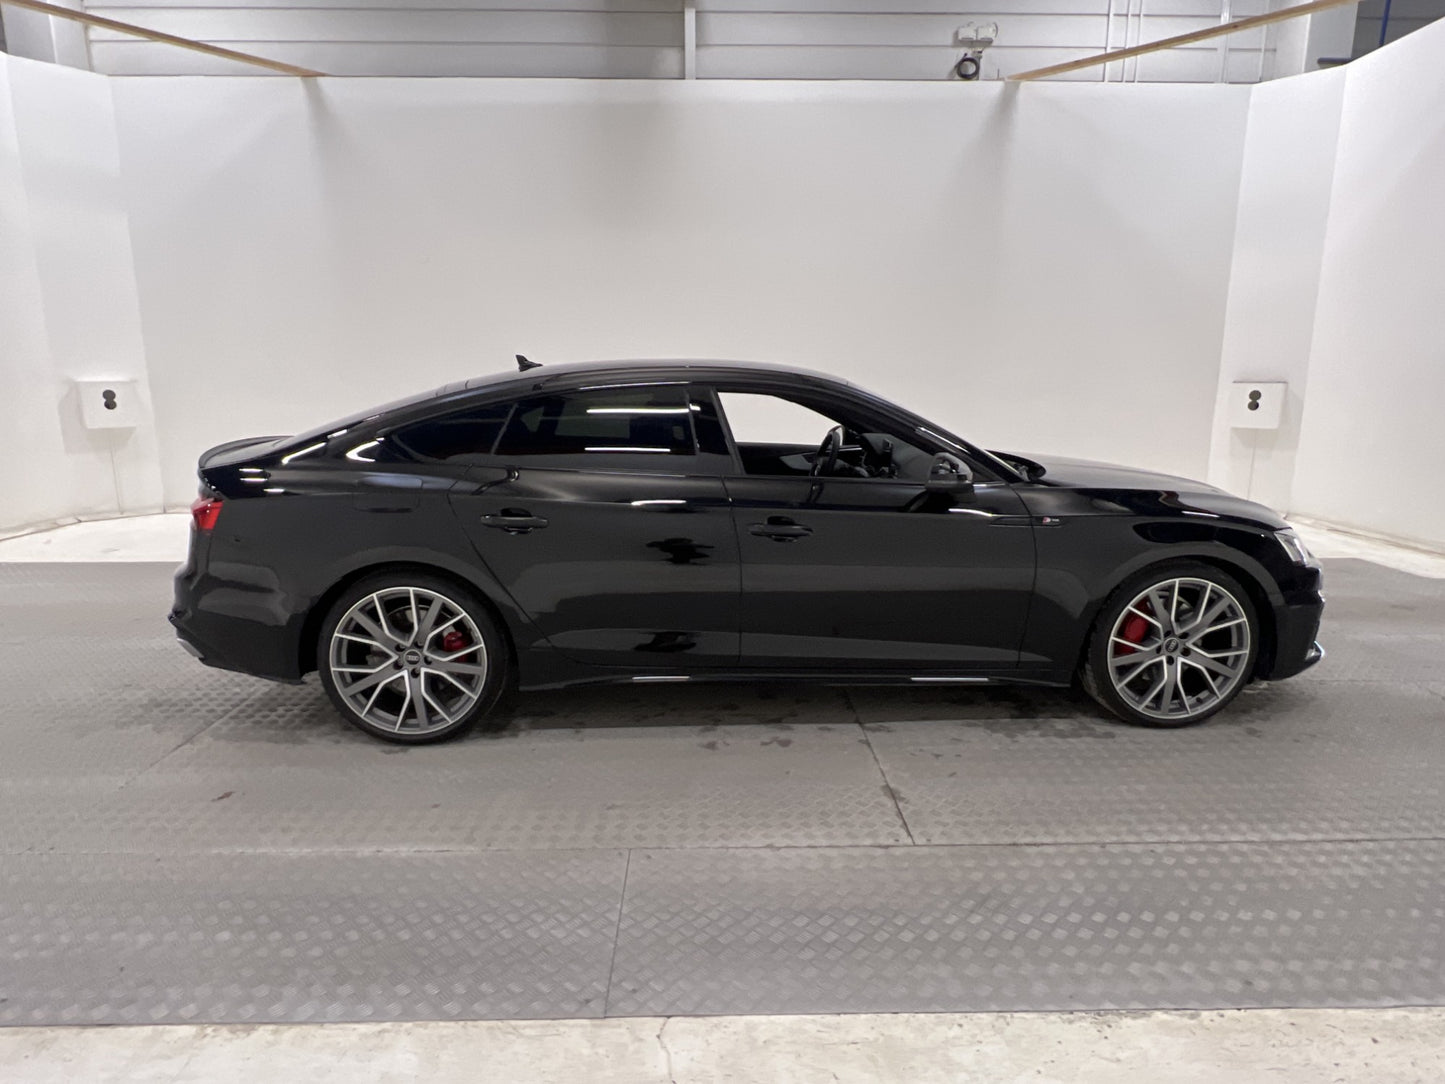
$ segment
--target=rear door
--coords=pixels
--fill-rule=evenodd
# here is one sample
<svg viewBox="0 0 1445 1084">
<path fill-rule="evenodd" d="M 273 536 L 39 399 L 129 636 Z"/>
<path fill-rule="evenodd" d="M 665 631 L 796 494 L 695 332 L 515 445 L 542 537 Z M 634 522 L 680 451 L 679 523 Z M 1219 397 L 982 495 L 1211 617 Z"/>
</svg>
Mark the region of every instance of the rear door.
<svg viewBox="0 0 1445 1084">
<path fill-rule="evenodd" d="M 493 451 L 452 493 L 452 505 L 483 561 L 556 650 L 578 661 L 641 671 L 678 670 L 734 665 L 739 651 L 739 552 L 720 470 L 726 457 L 698 453 L 687 385 L 653 383 L 554 391 L 517 401 Z"/>
</svg>

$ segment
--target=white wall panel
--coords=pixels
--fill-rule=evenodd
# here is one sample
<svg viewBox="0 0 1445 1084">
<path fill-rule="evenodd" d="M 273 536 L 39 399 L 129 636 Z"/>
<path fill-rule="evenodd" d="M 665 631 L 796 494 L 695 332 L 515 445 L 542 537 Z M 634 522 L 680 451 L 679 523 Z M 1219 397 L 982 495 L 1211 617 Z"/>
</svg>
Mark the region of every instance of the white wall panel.
<svg viewBox="0 0 1445 1084">
<path fill-rule="evenodd" d="M 134 79 L 115 82 L 117 113 L 170 501 L 189 497 L 197 452 L 231 436 L 294 430 L 418 388 L 508 366 L 518 350 L 545 362 L 599 357 L 714 356 L 774 360 L 837 372 L 900 398 L 988 444 L 1124 460 L 1197 475 L 1206 468 L 1248 88 L 1055 86 L 845 84 L 336 81 Z"/>
<path fill-rule="evenodd" d="M 0 475 L 0 532 L 63 515 L 74 501 L 97 501 L 95 493 L 71 493 L 65 479 L 51 474 L 46 462 L 64 456 L 55 407 L 57 396 L 49 358 L 42 295 L 27 193 L 21 171 L 21 148 L 11 88 L 11 71 L 21 63 L 0 53 L 0 459 L 9 465 Z"/>
<path fill-rule="evenodd" d="M 83 428 L 72 382 L 77 378 L 129 376 L 138 379 L 144 396 L 146 369 L 128 226 L 120 188 L 115 126 L 108 82 L 101 77 L 50 64 L 0 56 L 0 330 L 0 459 L 8 465 L 0 475 L 0 531 L 47 523 L 63 517 L 157 510 L 161 500 L 157 443 L 147 401 L 142 403 L 142 424 L 134 430 L 91 431 Z"/>
<path fill-rule="evenodd" d="M 1436 26 L 1344 69 L 1254 88 L 1072 85 L 648 84 L 136 79 L 117 82 L 0 56 L 0 453 L 15 465 L 0 482 L 0 530 L 67 516 L 155 506 L 159 457 L 171 505 L 190 500 L 196 452 L 227 437 L 295 428 L 433 383 L 503 367 L 518 349 L 545 360 L 644 355 L 760 357 L 836 371 L 902 399 L 992 446 L 1094 455 L 1210 477 L 1284 509 L 1443 546 L 1442 502 L 1427 500 L 1445 457 L 1438 417 L 1445 393 L 1439 284 L 1445 279 L 1443 28 Z M 66 395 L 71 377 L 146 370 L 157 378 L 156 425 L 123 439 L 81 430 Z M 1287 379 L 1293 394 L 1279 433 L 1236 434 L 1211 419 L 1215 383 L 1240 378 Z"/>
<path fill-rule="evenodd" d="M 1318 291 L 1347 69 L 1339 68 L 1313 75 L 1275 81 L 1255 87 L 1251 96 L 1220 375 L 1220 396 L 1211 448 L 1209 479 L 1229 490 L 1289 512 L 1301 422 L 1306 403 Z M 1284 381 L 1290 387 L 1278 430 L 1231 429 L 1224 401 L 1233 381 Z"/>
<path fill-rule="evenodd" d="M 1445 276 L 1445 87 L 1445 23 L 1437 23 L 1350 64 L 1347 71 L 1328 230 L 1325 240 L 1307 398 L 1295 485 L 1295 504 L 1300 513 L 1445 548 L 1445 501 L 1440 498 L 1440 479 L 1445 463 L 1445 309 L 1441 302 Z"/>
</svg>

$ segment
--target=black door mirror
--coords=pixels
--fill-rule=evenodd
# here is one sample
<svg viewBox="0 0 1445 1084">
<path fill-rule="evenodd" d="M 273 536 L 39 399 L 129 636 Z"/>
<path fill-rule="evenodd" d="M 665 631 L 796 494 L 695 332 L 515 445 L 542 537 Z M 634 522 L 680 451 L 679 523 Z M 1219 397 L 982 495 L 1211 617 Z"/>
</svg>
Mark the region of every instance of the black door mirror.
<svg viewBox="0 0 1445 1084">
<path fill-rule="evenodd" d="M 940 453 L 934 456 L 925 486 L 928 491 L 954 493 L 967 491 L 973 487 L 973 475 L 971 469 L 961 459 L 946 453 Z"/>
</svg>

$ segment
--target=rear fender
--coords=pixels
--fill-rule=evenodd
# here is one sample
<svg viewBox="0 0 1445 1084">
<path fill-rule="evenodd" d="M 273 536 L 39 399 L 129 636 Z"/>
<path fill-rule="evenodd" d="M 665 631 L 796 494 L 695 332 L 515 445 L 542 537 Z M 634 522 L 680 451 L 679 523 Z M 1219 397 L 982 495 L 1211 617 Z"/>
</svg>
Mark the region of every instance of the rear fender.
<svg viewBox="0 0 1445 1084">
<path fill-rule="evenodd" d="M 302 674 L 316 669 L 315 647 L 322 621 L 335 599 L 353 584 L 365 576 L 392 569 L 412 568 L 454 579 L 480 596 L 492 612 L 510 641 L 515 657 L 529 656 L 539 650 L 550 650 L 545 640 L 527 615 L 516 607 L 505 590 L 483 570 L 444 552 L 400 547 L 379 547 L 350 554 L 328 567 L 320 581 L 330 584 L 322 593 L 305 601 L 294 623 L 294 649 Z"/>
</svg>

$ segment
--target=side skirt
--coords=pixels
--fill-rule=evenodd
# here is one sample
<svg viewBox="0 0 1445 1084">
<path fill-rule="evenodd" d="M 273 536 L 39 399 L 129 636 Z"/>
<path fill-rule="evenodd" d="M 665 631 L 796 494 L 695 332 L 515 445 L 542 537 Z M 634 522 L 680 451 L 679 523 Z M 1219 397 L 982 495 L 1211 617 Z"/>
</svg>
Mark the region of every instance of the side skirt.
<svg viewBox="0 0 1445 1084">
<path fill-rule="evenodd" d="M 826 686 L 959 687 L 982 687 L 994 685 L 1026 685 L 1050 687 L 1068 687 L 1072 682 L 1073 675 L 1054 671 L 1017 671 L 961 674 L 955 673 L 884 671 L 880 672 L 781 670 L 749 671 L 704 671 L 690 673 L 670 672 L 595 673 L 564 677 L 549 675 L 552 680 L 519 681 L 518 689 L 525 692 L 586 686 L 640 684 L 745 684 L 788 683 Z"/>
</svg>

